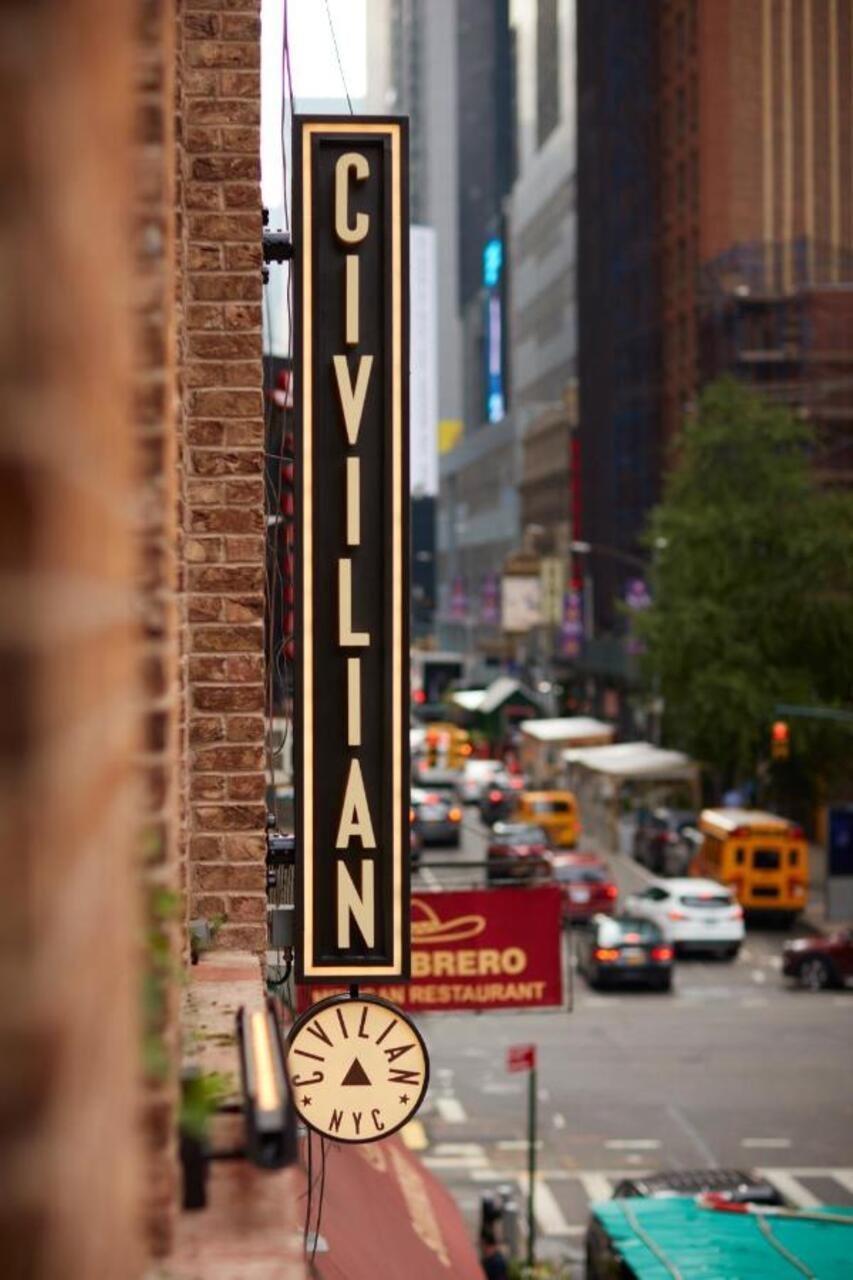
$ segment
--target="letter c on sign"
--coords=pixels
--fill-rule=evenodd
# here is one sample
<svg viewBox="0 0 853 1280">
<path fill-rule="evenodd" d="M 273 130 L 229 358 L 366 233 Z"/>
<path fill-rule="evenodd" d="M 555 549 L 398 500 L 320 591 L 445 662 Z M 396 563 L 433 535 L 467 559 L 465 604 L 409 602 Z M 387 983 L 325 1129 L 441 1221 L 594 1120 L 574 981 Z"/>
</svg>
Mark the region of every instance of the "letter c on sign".
<svg viewBox="0 0 853 1280">
<path fill-rule="evenodd" d="M 346 153 L 337 160 L 335 171 L 335 230 L 339 239 L 346 244 L 356 244 L 365 238 L 368 232 L 369 218 L 367 214 L 360 212 L 356 214 L 352 226 L 349 221 L 349 199 L 350 173 L 358 181 L 365 181 L 369 175 L 369 165 L 366 157 L 358 153 Z"/>
</svg>

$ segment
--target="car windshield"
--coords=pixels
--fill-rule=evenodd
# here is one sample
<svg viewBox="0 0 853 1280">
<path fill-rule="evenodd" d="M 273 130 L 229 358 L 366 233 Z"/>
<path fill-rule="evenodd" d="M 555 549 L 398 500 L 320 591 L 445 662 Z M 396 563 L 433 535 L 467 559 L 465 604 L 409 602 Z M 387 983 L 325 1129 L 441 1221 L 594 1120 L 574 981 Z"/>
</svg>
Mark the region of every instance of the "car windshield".
<svg viewBox="0 0 853 1280">
<path fill-rule="evenodd" d="M 727 893 L 708 894 L 685 894 L 680 897 L 681 904 L 688 907 L 693 908 L 717 910 L 732 906 L 732 899 Z"/>
<path fill-rule="evenodd" d="M 541 844 L 547 843 L 547 839 L 543 830 L 536 826 L 524 824 L 497 824 L 494 829 L 495 836 L 514 843 Z"/>
<path fill-rule="evenodd" d="M 555 878 L 560 882 L 583 883 L 604 883 L 607 879 L 604 869 L 597 866 L 586 866 L 585 865 L 559 865 L 555 867 Z"/>
<path fill-rule="evenodd" d="M 600 920 L 598 927 L 598 942 L 604 946 L 615 945 L 634 937 L 643 942 L 657 941 L 662 936 L 658 927 L 649 921 L 625 917 L 618 917 L 613 919 Z"/>
<path fill-rule="evenodd" d="M 543 815 L 565 813 L 570 812 L 571 808 L 568 802 L 559 800 L 535 800 L 531 805 L 532 812 Z"/>
</svg>

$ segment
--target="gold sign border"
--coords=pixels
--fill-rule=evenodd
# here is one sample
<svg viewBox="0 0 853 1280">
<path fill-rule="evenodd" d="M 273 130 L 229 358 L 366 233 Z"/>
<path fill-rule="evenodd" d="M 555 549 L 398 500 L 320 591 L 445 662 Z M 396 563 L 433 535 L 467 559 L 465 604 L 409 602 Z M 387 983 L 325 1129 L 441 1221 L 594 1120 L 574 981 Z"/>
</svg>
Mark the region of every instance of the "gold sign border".
<svg viewBox="0 0 853 1280">
<path fill-rule="evenodd" d="M 302 123 L 302 369 L 302 420 L 301 473 L 303 569 L 302 630 L 303 675 L 301 719 L 302 729 L 301 758 L 303 818 L 301 971 L 304 979 L 399 977 L 403 971 L 402 755 L 403 714 L 402 669 L 403 600 L 402 491 L 403 410 L 402 399 L 402 222 L 401 125 L 354 120 L 350 123 L 333 121 Z M 393 962 L 389 965 L 364 965 L 318 966 L 314 961 L 314 858 L 313 833 L 314 800 L 313 755 L 314 684 L 313 641 L 313 503 L 312 498 L 313 366 L 312 180 L 311 149 L 313 135 L 344 136 L 354 134 L 386 137 L 390 140 L 392 176 L 391 204 L 392 382 L 392 700 Z"/>
</svg>

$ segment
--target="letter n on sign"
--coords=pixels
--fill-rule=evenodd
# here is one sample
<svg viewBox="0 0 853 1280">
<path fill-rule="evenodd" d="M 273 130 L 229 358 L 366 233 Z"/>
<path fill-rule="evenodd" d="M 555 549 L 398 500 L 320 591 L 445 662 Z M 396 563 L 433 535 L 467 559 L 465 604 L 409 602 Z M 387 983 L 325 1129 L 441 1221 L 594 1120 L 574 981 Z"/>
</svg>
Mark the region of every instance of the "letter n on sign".
<svg viewBox="0 0 853 1280">
<path fill-rule="evenodd" d="M 294 368 L 296 431 L 296 833 L 297 977 L 301 980 L 357 981 L 408 977 L 410 961 L 409 883 L 408 460 L 408 242 L 407 121 L 401 118 L 296 116 L 293 124 Z"/>
</svg>

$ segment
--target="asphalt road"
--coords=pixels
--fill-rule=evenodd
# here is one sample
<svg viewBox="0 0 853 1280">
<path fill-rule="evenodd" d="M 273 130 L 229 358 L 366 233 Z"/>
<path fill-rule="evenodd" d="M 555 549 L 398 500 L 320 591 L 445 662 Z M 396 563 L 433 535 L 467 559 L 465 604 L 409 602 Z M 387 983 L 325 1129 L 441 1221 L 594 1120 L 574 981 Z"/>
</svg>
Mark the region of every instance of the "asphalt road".
<svg viewBox="0 0 853 1280">
<path fill-rule="evenodd" d="M 449 1186 L 475 1232 L 481 1192 L 503 1183 L 526 1189 L 526 1077 L 505 1072 L 505 1052 L 511 1043 L 535 1042 L 538 1048 L 539 1171 L 535 1192 L 541 1256 L 575 1259 L 578 1277 L 589 1202 L 608 1196 L 618 1177 L 643 1169 L 730 1166 L 763 1170 L 795 1204 L 853 1204 L 853 990 L 814 994 L 786 987 L 780 976 L 780 952 L 787 933 L 751 929 L 736 962 L 702 959 L 678 961 L 673 994 L 634 991 L 592 992 L 580 976 L 573 979 L 573 1010 L 548 1013 L 430 1014 L 420 1019 L 432 1058 L 432 1084 L 417 1124 L 406 1137 L 421 1149 L 426 1164 Z M 483 855 L 487 833 L 469 807 L 461 851 L 427 850 L 415 886 L 432 887 L 483 883 L 479 872 L 434 864 Z M 646 873 L 618 855 L 610 859 L 622 894 L 638 887 Z"/>
</svg>

